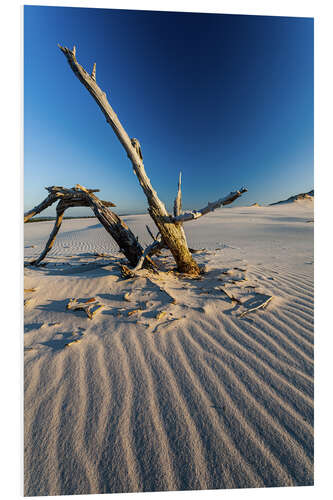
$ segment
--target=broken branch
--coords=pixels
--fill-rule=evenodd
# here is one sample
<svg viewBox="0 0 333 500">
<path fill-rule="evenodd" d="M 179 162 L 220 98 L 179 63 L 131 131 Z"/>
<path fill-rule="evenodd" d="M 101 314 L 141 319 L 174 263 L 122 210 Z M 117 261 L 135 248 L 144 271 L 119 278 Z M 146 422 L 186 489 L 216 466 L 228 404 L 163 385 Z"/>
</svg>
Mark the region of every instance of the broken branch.
<svg viewBox="0 0 333 500">
<path fill-rule="evenodd" d="M 155 238 L 152 233 L 152 232 L 149 227 L 150 226 L 146 225 L 146 228 L 149 234 L 153 240 L 154 241 L 158 240 L 157 239 L 157 237 Z"/>
<path fill-rule="evenodd" d="M 214 202 L 209 202 L 207 206 L 198 211 L 194 210 L 190 212 L 187 212 L 181 215 L 176 216 L 172 218 L 172 221 L 176 223 L 179 222 L 184 222 L 196 219 L 208 213 L 213 211 L 219 207 L 227 205 L 231 203 L 239 197 L 248 190 L 244 187 L 239 190 L 235 192 L 230 193 L 224 197 Z"/>
<path fill-rule="evenodd" d="M 178 190 L 177 195 L 174 202 L 174 216 L 176 217 L 180 215 L 182 206 L 182 202 L 181 185 L 181 173 L 180 171 L 178 185 Z"/>
<path fill-rule="evenodd" d="M 140 270 L 143 266 L 146 257 L 150 256 L 162 249 L 166 247 L 165 246 L 164 242 L 157 240 L 154 241 L 154 242 L 145 249 L 137 264 L 134 268 L 130 270 L 134 272 Z"/>
<path fill-rule="evenodd" d="M 273 296 L 270 296 L 268 299 L 259 305 L 255 307 L 248 309 L 242 313 L 241 313 L 239 317 L 243 317 L 247 314 L 254 311 L 258 310 L 258 309 L 266 307 L 271 300 L 272 300 Z"/>
<path fill-rule="evenodd" d="M 28 221 L 34 216 L 41 212 L 50 206 L 59 199 L 62 195 L 61 193 L 57 194 L 52 192 L 38 205 L 36 206 L 32 209 L 24 213 L 24 224 Z"/>
</svg>

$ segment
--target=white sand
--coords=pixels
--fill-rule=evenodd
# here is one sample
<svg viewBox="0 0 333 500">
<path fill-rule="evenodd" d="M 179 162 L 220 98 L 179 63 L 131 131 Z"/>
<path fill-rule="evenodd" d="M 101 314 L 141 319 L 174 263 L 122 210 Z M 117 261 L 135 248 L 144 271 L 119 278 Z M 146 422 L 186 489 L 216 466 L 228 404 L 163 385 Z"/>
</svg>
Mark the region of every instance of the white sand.
<svg viewBox="0 0 333 500">
<path fill-rule="evenodd" d="M 25 269 L 25 289 L 37 288 L 35 292 L 26 292 L 25 327 L 25 495 L 45 495 L 302 485 L 313 485 L 313 204 L 308 200 L 268 207 L 239 207 L 225 208 L 185 225 L 189 246 L 196 249 L 206 249 L 194 256 L 199 263 L 207 265 L 202 280 L 178 279 L 172 274 L 148 276 L 145 271 L 135 280 L 122 280 L 118 264 L 121 257 L 110 237 L 95 219 L 69 220 L 64 222 L 45 267 Z M 53 226 L 52 222 L 25 224 L 25 261 L 39 255 Z M 91 320 L 83 311 L 66 310 L 69 298 L 81 299 L 95 297 L 106 307 Z M 125 217 L 142 244 L 150 243 L 145 224 L 153 225 L 147 215 Z M 242 313 L 273 295 L 267 307 L 239 317 Z M 173 268 L 173 261 L 165 251 L 159 260 L 167 270 Z M 232 301 L 221 291 L 222 287 L 239 301 Z M 111 257 L 95 257 L 96 251 Z"/>
</svg>

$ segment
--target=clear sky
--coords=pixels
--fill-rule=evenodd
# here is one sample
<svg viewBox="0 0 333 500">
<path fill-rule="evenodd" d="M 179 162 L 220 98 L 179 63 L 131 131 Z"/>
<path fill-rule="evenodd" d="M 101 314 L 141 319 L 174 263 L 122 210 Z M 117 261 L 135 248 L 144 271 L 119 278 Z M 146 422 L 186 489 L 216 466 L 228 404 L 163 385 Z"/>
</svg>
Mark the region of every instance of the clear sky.
<svg viewBox="0 0 333 500">
<path fill-rule="evenodd" d="M 234 204 L 270 203 L 313 188 L 313 19 L 280 17 L 176 13 L 54 7 L 24 6 L 24 164 L 25 210 L 33 207 L 46 196 L 45 186 L 58 185 L 70 187 L 78 183 L 90 188 L 101 188 L 100 197 L 114 202 L 118 213 L 146 212 L 147 202 L 124 150 L 93 99 L 74 75 L 57 44 L 72 47 L 76 44 L 78 61 L 89 73 L 95 61 L 97 83 L 107 94 L 109 101 L 129 135 L 140 139 L 146 171 L 159 195 L 170 210 L 176 193 L 179 170 L 183 175 L 183 208 L 198 208 L 244 185 L 250 190 Z M 68 212 L 76 215 L 89 214 L 84 208 Z M 55 213 L 53 208 L 42 215 Z"/>
</svg>

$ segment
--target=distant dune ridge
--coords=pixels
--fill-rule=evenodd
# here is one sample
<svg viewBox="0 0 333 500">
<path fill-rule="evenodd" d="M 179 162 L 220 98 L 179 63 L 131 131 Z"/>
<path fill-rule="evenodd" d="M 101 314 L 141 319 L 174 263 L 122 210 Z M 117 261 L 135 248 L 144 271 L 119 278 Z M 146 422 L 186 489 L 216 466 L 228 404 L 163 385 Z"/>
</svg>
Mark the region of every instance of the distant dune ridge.
<svg viewBox="0 0 333 500">
<path fill-rule="evenodd" d="M 43 267 L 24 267 L 24 323 L 25 393 L 24 398 L 25 496 L 34 496 L 231 488 L 248 488 L 313 485 L 313 225 L 306 223 L 313 219 L 313 203 L 301 201 L 270 207 L 236 207 L 218 210 L 196 221 L 184 224 L 189 247 L 196 249 L 195 260 L 206 269 L 200 280 L 181 277 L 173 274 L 174 260 L 166 250 L 154 257 L 159 267 L 169 272 L 155 274 L 142 270 L 136 279 L 122 279 L 119 263 L 124 257 L 97 219 L 65 220 Z M 43 249 L 54 223 L 44 221 L 25 225 L 25 262 L 37 258 Z M 153 227 L 149 215 L 131 215 L 124 219 L 144 246 L 152 242 L 145 225 Z"/>
<path fill-rule="evenodd" d="M 270 206 L 287 203 L 291 203 L 296 202 L 302 200 L 306 200 L 313 201 L 314 197 L 314 188 L 307 193 L 302 193 L 292 196 L 285 200 L 280 201 L 273 203 L 270 204 Z"/>
</svg>

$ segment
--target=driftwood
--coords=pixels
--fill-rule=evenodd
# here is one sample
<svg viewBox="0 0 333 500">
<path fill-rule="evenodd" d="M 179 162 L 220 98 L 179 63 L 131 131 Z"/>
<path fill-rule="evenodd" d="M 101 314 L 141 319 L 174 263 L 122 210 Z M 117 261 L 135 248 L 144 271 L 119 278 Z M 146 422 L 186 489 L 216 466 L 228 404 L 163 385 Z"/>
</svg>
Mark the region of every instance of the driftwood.
<svg viewBox="0 0 333 500">
<path fill-rule="evenodd" d="M 50 206 L 55 202 L 60 200 L 62 197 L 66 197 L 66 193 L 64 192 L 64 188 L 60 186 L 53 186 L 44 188 L 49 191 L 49 195 L 38 205 L 24 214 L 24 223 L 28 222 L 30 219 Z M 102 199 L 102 203 L 106 206 L 116 206 L 112 202 L 104 201 Z M 89 193 L 99 192 L 99 189 L 87 189 L 86 191 Z M 85 206 L 83 199 L 81 206 Z M 74 188 L 71 189 L 74 190 Z"/>
<path fill-rule="evenodd" d="M 139 270 L 143 267 L 145 259 L 149 256 L 149 257 L 156 253 L 162 249 L 165 248 L 165 244 L 162 241 L 156 240 L 154 242 L 145 249 L 136 266 L 130 270 L 134 272 Z"/>
<path fill-rule="evenodd" d="M 235 192 L 230 193 L 224 197 L 214 202 L 210 202 L 203 208 L 197 211 L 195 210 L 181 214 L 176 215 L 172 218 L 174 222 L 185 222 L 191 220 L 196 219 L 208 213 L 213 211 L 218 208 L 229 204 L 239 197 L 248 190 L 244 187 L 239 190 Z"/>
<path fill-rule="evenodd" d="M 235 297 L 224 288 L 222 287 L 218 288 L 233 302 L 241 303 L 241 301 L 237 298 Z"/>
<path fill-rule="evenodd" d="M 117 243 L 120 249 L 124 254 L 132 266 L 136 266 L 143 254 L 143 249 L 135 236 L 124 222 L 113 212 L 107 207 L 115 206 L 112 202 L 102 201 L 93 193 L 99 190 L 88 189 L 78 184 L 70 189 L 58 186 L 54 186 L 46 188 L 49 192 L 48 197 L 40 204 L 25 214 L 24 220 L 26 221 L 49 206 L 56 201 L 60 200 L 56 208 L 57 216 L 54 227 L 44 250 L 37 260 L 31 262 L 32 265 L 37 265 L 42 261 L 53 246 L 56 236 L 60 228 L 65 210 L 72 207 L 81 206 L 86 206 L 91 208 L 98 219 L 107 231 Z"/>
<path fill-rule="evenodd" d="M 261 308 L 265 308 L 268 304 L 273 298 L 273 296 L 270 296 L 263 302 L 259 304 L 259 305 L 252 308 L 248 309 L 245 311 L 241 313 L 239 317 L 241 318 L 248 314 Z"/>
<path fill-rule="evenodd" d="M 49 194 L 40 204 L 36 206 L 32 209 L 24 213 L 24 223 L 28 222 L 32 217 L 38 214 L 50 206 L 61 198 L 62 194 L 50 193 Z"/>
<path fill-rule="evenodd" d="M 95 79 L 85 71 L 83 67 L 76 61 L 76 52 L 75 47 L 72 51 L 66 47 L 58 46 L 66 57 L 73 72 L 94 98 L 125 150 L 132 163 L 133 169 L 147 198 L 149 208 L 149 212 L 160 232 L 163 239 L 173 255 L 175 259 L 179 271 L 184 272 L 198 274 L 200 269 L 189 252 L 184 234 L 180 226 L 173 224 L 169 219 L 169 215 L 164 204 L 159 198 L 156 192 L 153 188 L 144 168 L 140 143 L 137 139 L 130 139 L 128 135 L 108 101 L 106 95 L 97 84 Z"/>
<path fill-rule="evenodd" d="M 180 171 L 178 185 L 178 190 L 177 195 L 174 202 L 174 216 L 176 217 L 180 215 L 182 206 L 181 184 L 181 173 Z"/>
<path fill-rule="evenodd" d="M 78 62 L 76 58 L 76 49 L 74 45 L 73 51 L 58 44 L 60 49 L 66 57 L 71 68 L 75 75 L 86 88 L 92 96 L 103 113 L 107 122 L 112 128 L 126 152 L 132 164 L 133 169 L 146 196 L 149 206 L 148 211 L 158 228 L 161 235 L 161 240 L 170 250 L 176 262 L 178 271 L 190 274 L 198 275 L 200 271 L 198 265 L 192 257 L 187 244 L 184 230 L 181 223 L 185 220 L 191 220 L 188 218 L 184 218 L 180 215 L 181 195 L 179 182 L 178 194 L 175 203 L 175 217 L 169 215 L 164 204 L 159 198 L 156 192 L 153 188 L 144 168 L 141 146 L 139 141 L 135 138 L 131 139 L 123 127 L 116 114 L 109 103 L 105 92 L 100 89 L 96 82 L 96 64 L 94 64 L 92 73 L 90 75 Z M 229 200 L 229 204 L 246 190 L 241 190 L 234 194 L 234 198 Z M 205 215 L 202 210 L 201 215 Z M 191 219 L 196 218 L 192 216 Z"/>
<path fill-rule="evenodd" d="M 94 297 L 90 299 L 79 300 L 75 298 L 70 299 L 65 309 L 72 310 L 79 310 L 84 311 L 87 315 L 90 320 L 106 306 L 100 302 Z"/>
<path fill-rule="evenodd" d="M 33 217 L 47 208 L 57 201 L 59 202 L 56 209 L 57 217 L 53 228 L 44 250 L 37 260 L 30 263 L 37 265 L 43 260 L 52 247 L 62 222 L 65 210 L 70 207 L 83 206 L 90 207 L 100 222 L 117 243 L 132 267 L 132 271 L 123 265 L 123 272 L 127 275 L 134 276 L 134 272 L 145 266 L 151 268 L 156 266 L 149 257 L 163 248 L 169 248 L 177 264 L 177 271 L 195 275 L 199 275 L 199 267 L 192 257 L 193 250 L 189 249 L 187 243 L 183 226 L 183 222 L 195 219 L 212 211 L 221 206 L 229 204 L 247 190 L 243 188 L 224 197 L 198 211 L 194 210 L 181 215 L 181 172 L 179 177 L 178 190 L 174 205 L 174 216 L 168 213 L 164 204 L 158 197 L 145 171 L 140 142 L 135 138 L 130 139 L 108 101 L 105 94 L 96 83 L 96 63 L 90 76 L 76 60 L 76 49 L 70 50 L 59 45 L 60 49 L 65 55 L 74 73 L 92 95 L 119 139 L 132 163 L 134 171 L 147 198 L 150 214 L 159 230 L 155 238 L 147 225 L 147 229 L 154 242 L 144 250 L 137 239 L 124 222 L 108 208 L 115 205 L 111 202 L 101 200 L 94 194 L 99 189 L 87 189 L 79 184 L 70 189 L 59 186 L 53 186 L 46 188 L 49 192 L 48 196 L 38 205 L 24 214 L 24 222 L 28 221 Z"/>
</svg>

